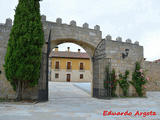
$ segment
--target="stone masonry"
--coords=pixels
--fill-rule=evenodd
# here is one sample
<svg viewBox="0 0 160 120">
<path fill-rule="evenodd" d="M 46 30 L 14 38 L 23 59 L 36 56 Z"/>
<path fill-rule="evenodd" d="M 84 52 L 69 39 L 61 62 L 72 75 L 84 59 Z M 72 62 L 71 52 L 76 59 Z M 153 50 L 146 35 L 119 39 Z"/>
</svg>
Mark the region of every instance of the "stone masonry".
<svg viewBox="0 0 160 120">
<path fill-rule="evenodd" d="M 152 64 L 153 63 L 144 62 L 143 47 L 139 45 L 139 42 L 132 43 L 131 39 L 127 39 L 124 43 L 121 37 L 117 37 L 116 40 L 112 40 L 112 37 L 108 34 L 105 39 L 102 39 L 102 33 L 100 30 L 100 26 L 96 25 L 94 29 L 90 29 L 88 23 L 85 23 L 80 27 L 76 25 L 76 21 L 72 20 L 69 25 L 62 23 L 62 18 L 57 18 L 55 22 L 51 22 L 46 20 L 46 16 L 42 14 L 42 19 L 43 27 L 45 38 L 45 42 L 42 53 L 41 75 L 39 81 L 39 85 L 34 88 L 27 89 L 25 95 L 24 93 L 24 98 L 29 99 L 38 99 L 39 97 L 43 98 L 46 91 L 48 87 L 46 74 L 47 48 L 48 44 L 49 34 L 50 32 L 50 39 L 51 43 L 50 46 L 51 50 L 61 43 L 70 42 L 77 44 L 84 48 L 89 55 L 92 61 L 93 72 L 92 89 L 92 96 L 97 97 L 103 97 L 103 92 L 104 88 L 103 84 L 105 67 L 109 62 L 112 70 L 113 68 L 116 70 L 116 74 L 124 73 L 126 69 L 130 71 L 129 80 L 131 80 L 131 74 L 133 71 L 135 66 L 135 62 L 138 61 L 142 64 L 145 69 L 149 69 L 148 73 L 152 80 L 148 86 L 148 90 L 160 90 L 160 73 L 159 75 L 160 66 Z M 0 72 L 1 70 L 0 78 L 0 98 L 15 98 L 15 93 L 12 88 L 8 81 L 6 80 L 3 66 L 9 35 L 12 25 L 12 19 L 6 19 L 6 24 L 0 24 Z M 135 89 L 130 85 L 129 92 L 130 97 L 135 95 Z M 118 85 L 116 93 L 119 95 L 122 95 L 122 91 Z"/>
<path fill-rule="evenodd" d="M 160 91 L 160 64 L 152 62 L 146 61 L 144 63 L 144 69 L 146 70 L 146 74 L 149 78 L 149 80 L 147 84 L 147 90 L 152 91 Z"/>
</svg>

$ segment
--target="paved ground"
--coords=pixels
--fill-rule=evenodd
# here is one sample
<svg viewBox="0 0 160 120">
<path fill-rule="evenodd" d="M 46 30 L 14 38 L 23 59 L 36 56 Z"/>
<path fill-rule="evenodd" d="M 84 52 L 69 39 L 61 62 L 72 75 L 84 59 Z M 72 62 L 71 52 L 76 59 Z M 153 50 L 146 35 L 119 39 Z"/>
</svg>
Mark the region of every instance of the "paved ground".
<svg viewBox="0 0 160 120">
<path fill-rule="evenodd" d="M 88 89 L 89 84 L 77 83 L 51 83 L 49 84 L 50 88 L 50 99 L 48 102 L 35 104 L 23 103 L 0 103 L 0 120 L 144 120 L 154 120 L 160 120 L 160 92 L 147 92 L 148 98 L 121 98 L 109 100 L 104 100 L 92 98 L 90 97 Z M 115 112 L 124 112 L 128 110 L 128 111 L 133 113 L 132 117 L 128 116 L 109 116 L 103 117 L 103 111 L 105 110 L 111 110 Z M 148 112 L 152 111 L 156 112 L 157 116 L 149 116 L 145 117 L 139 116 L 134 116 L 134 113 L 138 110 L 142 112 Z"/>
</svg>

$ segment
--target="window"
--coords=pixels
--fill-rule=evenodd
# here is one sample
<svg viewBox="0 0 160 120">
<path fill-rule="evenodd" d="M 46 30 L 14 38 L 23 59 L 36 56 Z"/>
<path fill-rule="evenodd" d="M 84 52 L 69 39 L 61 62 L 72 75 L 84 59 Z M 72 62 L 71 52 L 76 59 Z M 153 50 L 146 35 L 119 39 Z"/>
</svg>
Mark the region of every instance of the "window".
<svg viewBox="0 0 160 120">
<path fill-rule="evenodd" d="M 57 73 L 55 73 L 55 78 L 59 78 L 59 74 Z"/>
<path fill-rule="evenodd" d="M 71 62 L 67 62 L 67 69 L 71 69 Z"/>
<path fill-rule="evenodd" d="M 83 79 L 83 74 L 80 74 L 80 79 Z"/>
<path fill-rule="evenodd" d="M 56 61 L 55 64 L 55 69 L 59 69 L 59 61 Z"/>
<path fill-rule="evenodd" d="M 83 63 L 80 63 L 80 70 L 83 70 L 84 68 Z"/>
</svg>

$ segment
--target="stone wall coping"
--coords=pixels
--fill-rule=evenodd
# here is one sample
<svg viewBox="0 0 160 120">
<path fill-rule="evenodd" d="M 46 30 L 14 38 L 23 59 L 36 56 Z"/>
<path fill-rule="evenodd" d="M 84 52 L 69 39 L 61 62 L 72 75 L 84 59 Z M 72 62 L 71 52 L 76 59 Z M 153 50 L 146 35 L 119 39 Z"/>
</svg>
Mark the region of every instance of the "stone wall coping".
<svg viewBox="0 0 160 120">
<path fill-rule="evenodd" d="M 77 26 L 77 25 L 75 20 L 71 20 L 69 24 L 62 23 L 63 19 L 59 17 L 56 19 L 56 22 L 47 21 L 46 19 L 46 15 L 41 15 L 41 21 L 44 23 L 45 22 L 53 24 L 64 25 L 66 25 L 79 28 L 92 30 L 96 31 L 100 31 L 101 33 L 100 28 L 100 26 L 99 25 L 95 25 L 93 29 L 91 28 L 89 28 L 89 24 L 85 22 L 82 26 L 83 27 Z"/>
<path fill-rule="evenodd" d="M 115 39 L 117 40 L 113 40 L 111 35 L 108 34 L 105 38 L 105 40 L 107 40 L 115 42 L 128 44 L 140 46 L 138 41 L 135 41 L 133 44 L 131 40 L 131 39 L 128 38 L 126 41 L 122 41 L 122 37 L 119 36 Z"/>
<path fill-rule="evenodd" d="M 50 24 L 51 28 L 56 25 L 59 26 L 73 27 L 79 29 L 83 30 L 87 30 L 91 32 L 100 32 L 101 34 L 101 31 L 100 30 L 96 30 L 91 28 L 87 28 L 83 26 L 85 23 L 82 25 L 82 27 L 75 25 L 77 26 L 75 26 L 68 24 L 64 23 L 60 24 L 55 23 L 57 22 L 50 21 L 46 21 L 44 22 L 43 20 L 44 25 L 46 22 L 46 24 Z M 88 24 L 88 26 L 89 26 L 89 25 Z"/>
</svg>

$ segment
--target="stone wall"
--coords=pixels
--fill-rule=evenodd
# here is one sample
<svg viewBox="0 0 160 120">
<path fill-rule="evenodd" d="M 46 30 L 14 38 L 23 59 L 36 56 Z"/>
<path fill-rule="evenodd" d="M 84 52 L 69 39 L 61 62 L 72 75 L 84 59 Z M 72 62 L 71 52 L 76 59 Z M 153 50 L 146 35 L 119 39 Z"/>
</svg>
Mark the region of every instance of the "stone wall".
<svg viewBox="0 0 160 120">
<path fill-rule="evenodd" d="M 55 22 L 46 21 L 46 16 L 42 15 L 42 19 L 43 27 L 44 32 L 45 42 L 42 53 L 43 54 L 41 68 L 41 74 L 38 86 L 34 88 L 30 88 L 26 90 L 24 96 L 22 96 L 26 99 L 30 98 L 31 99 L 38 99 L 38 96 L 43 96 L 44 92 L 47 95 L 46 91 L 47 87 L 48 80 L 46 78 L 46 65 L 47 51 L 46 53 L 47 48 L 49 33 L 51 29 L 51 50 L 59 44 L 66 42 L 70 42 L 75 43 L 81 46 L 87 51 L 91 58 L 93 56 L 94 50 L 97 45 L 100 41 L 102 36 L 101 37 L 102 34 L 98 25 L 95 26 L 94 29 L 90 29 L 88 24 L 84 23 L 82 27 L 80 27 L 76 25 L 76 21 L 72 20 L 69 25 L 62 23 L 62 19 L 58 18 Z M 1 71 L 0 78 L 0 96 L 1 98 L 5 98 L 14 99 L 15 97 L 15 93 L 12 88 L 10 84 L 7 80 L 5 76 L 3 65 L 4 65 L 4 59 L 6 52 L 7 45 L 11 28 L 12 26 L 12 20 L 10 19 L 6 19 L 6 23 L 4 24 L 0 24 L 0 73 Z"/>
<path fill-rule="evenodd" d="M 144 64 L 144 68 L 146 71 L 146 77 L 147 75 L 150 79 L 147 84 L 147 91 L 160 91 L 160 64 L 147 61 L 145 61 Z"/>
<path fill-rule="evenodd" d="M 139 43 L 138 42 L 132 43 L 133 42 L 129 39 L 127 39 L 124 43 L 120 37 L 116 37 L 118 38 L 116 40 L 112 40 L 112 38 L 109 34 L 98 47 L 95 52 L 96 53 L 95 60 L 96 58 L 98 59 L 94 65 L 94 69 L 92 70 L 96 69 L 94 73 L 95 81 L 94 81 L 96 85 L 93 86 L 96 88 L 98 88 L 102 90 L 100 91 L 104 91 L 104 78 L 105 66 L 108 65 L 108 60 L 109 60 L 111 65 L 111 69 L 115 69 L 117 78 L 120 73 L 124 74 L 126 70 L 129 70 L 130 74 L 129 75 L 129 79 L 131 82 L 132 78 L 132 72 L 134 71 L 135 67 L 135 62 L 138 61 L 141 63 L 143 63 L 143 47 L 139 45 Z M 130 84 L 129 92 L 129 96 L 135 96 L 136 94 L 136 92 L 133 86 L 131 85 Z M 118 96 L 120 96 L 122 95 L 122 91 L 120 87 L 118 85 L 117 88 L 116 92 Z M 101 94 L 103 94 L 102 92 Z"/>
<path fill-rule="evenodd" d="M 139 43 L 138 42 L 132 43 L 133 42 L 129 39 L 127 39 L 124 43 L 120 37 L 116 37 L 118 38 L 116 40 L 112 40 L 111 36 L 107 35 L 109 36 L 106 36 L 106 57 L 111 59 L 111 66 L 112 70 L 114 68 L 116 72 L 117 76 L 117 78 L 120 73 L 124 74 L 126 70 L 129 70 L 130 74 L 129 75 L 129 79 L 131 82 L 132 78 L 132 72 L 134 71 L 135 67 L 135 62 L 137 61 L 141 63 L 142 63 L 144 58 L 143 55 L 143 47 L 139 45 Z M 135 90 L 131 84 L 129 90 L 129 95 L 132 96 L 134 96 L 136 94 Z M 118 95 L 122 95 L 122 91 L 118 85 L 117 89 L 117 93 Z"/>
<path fill-rule="evenodd" d="M 144 59 L 143 54 L 143 48 L 138 42 L 132 43 L 131 39 L 127 39 L 124 43 L 121 37 L 117 37 L 116 40 L 112 40 L 110 35 L 106 36 L 106 38 L 102 40 L 102 33 L 99 26 L 97 25 L 92 29 L 90 29 L 88 24 L 84 23 L 82 27 L 77 26 L 75 21 L 72 20 L 69 25 L 62 23 L 62 19 L 58 18 L 55 22 L 46 21 L 46 16 L 42 15 L 42 19 L 45 41 L 46 41 L 43 47 L 42 56 L 41 70 L 41 74 L 38 86 L 32 89 L 27 89 L 24 98 L 38 99 L 39 95 L 44 99 L 43 97 L 46 97 L 48 93 L 48 81 L 46 76 L 47 56 L 47 51 L 48 37 L 51 30 L 51 38 L 50 36 L 51 44 L 51 49 L 62 43 L 66 42 L 70 42 L 75 43 L 79 45 L 85 49 L 91 58 L 93 57 L 93 79 L 92 84 L 93 92 L 92 90 L 93 96 L 102 95 L 104 88 L 103 84 L 105 67 L 110 61 L 111 65 L 111 69 L 116 69 L 117 77 L 120 72 L 124 74 L 125 70 L 130 70 L 129 80 L 131 80 L 131 74 L 135 67 L 135 62 L 138 61 L 144 64 L 144 67 L 149 70 L 147 74 L 152 78 L 148 84 L 148 90 L 160 90 L 160 85 L 159 78 L 160 68 L 158 64 L 151 64 L 147 62 L 144 63 L 143 59 Z M 7 19 L 5 24 L 0 24 L 0 68 L 1 72 L 0 77 L 0 98 L 15 98 L 15 93 L 12 88 L 9 82 L 6 80 L 3 66 L 5 54 L 10 32 L 12 25 L 12 19 Z M 135 95 L 135 89 L 130 85 L 129 91 L 129 95 L 131 96 Z M 121 89 L 117 86 L 117 94 L 122 95 Z"/>
<path fill-rule="evenodd" d="M 3 65 L 4 65 L 4 60 L 6 52 L 7 45 L 9 37 L 10 31 L 12 26 L 12 22 L 10 22 L 10 19 L 6 19 L 6 23 L 4 24 L 0 24 L 0 72 L 1 70 L 0 77 L 0 98 L 7 98 L 11 99 L 15 98 L 15 93 L 12 88 L 12 87 L 8 81 L 7 80 L 5 76 L 5 73 Z"/>
</svg>

